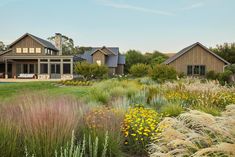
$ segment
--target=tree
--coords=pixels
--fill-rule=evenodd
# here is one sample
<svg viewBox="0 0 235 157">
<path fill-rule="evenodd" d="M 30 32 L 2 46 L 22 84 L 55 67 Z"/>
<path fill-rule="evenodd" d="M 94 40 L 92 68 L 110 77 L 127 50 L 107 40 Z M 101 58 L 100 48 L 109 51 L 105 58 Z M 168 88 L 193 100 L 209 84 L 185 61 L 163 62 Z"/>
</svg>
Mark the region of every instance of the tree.
<svg viewBox="0 0 235 157">
<path fill-rule="evenodd" d="M 168 60 L 168 56 L 167 56 L 164 54 L 158 51 L 154 51 L 153 53 L 145 53 L 145 54 L 144 56 L 147 64 L 152 64 L 152 65 L 156 64 L 160 64 L 163 63 L 167 58 Z"/>
<path fill-rule="evenodd" d="M 5 44 L 1 41 L 0 42 L 0 52 L 3 51 L 7 50 L 6 49 L 6 48 Z"/>
<path fill-rule="evenodd" d="M 129 71 L 132 76 L 137 77 L 142 77 L 147 75 L 148 73 L 149 67 L 150 66 L 142 63 L 139 63 L 137 64 L 132 65 Z"/>
<path fill-rule="evenodd" d="M 62 35 L 62 49 L 63 55 L 71 55 L 78 54 L 79 51 L 77 47 L 74 46 L 74 42 L 73 39 L 68 37 L 64 35 Z M 51 36 L 53 37 L 50 37 L 47 39 L 54 42 L 55 40 L 55 36 Z"/>
<path fill-rule="evenodd" d="M 145 59 L 143 54 L 139 51 L 133 50 L 129 50 L 128 52 L 127 50 L 125 57 L 126 55 L 126 59 L 125 72 L 128 73 L 131 66 L 138 63 L 145 63 Z"/>
<path fill-rule="evenodd" d="M 217 54 L 221 57 L 228 61 L 229 62 L 234 64 L 235 62 L 235 43 L 230 43 L 232 44 L 226 43 L 225 43 L 221 45 L 217 45 L 216 48 L 210 48 L 210 50 Z"/>
</svg>

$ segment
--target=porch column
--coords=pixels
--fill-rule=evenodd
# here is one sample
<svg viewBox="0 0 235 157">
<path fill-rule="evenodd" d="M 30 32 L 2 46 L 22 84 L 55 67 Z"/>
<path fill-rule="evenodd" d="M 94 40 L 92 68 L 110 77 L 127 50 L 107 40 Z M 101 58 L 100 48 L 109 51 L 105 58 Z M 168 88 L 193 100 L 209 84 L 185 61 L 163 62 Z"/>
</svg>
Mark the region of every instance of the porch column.
<svg viewBox="0 0 235 157">
<path fill-rule="evenodd" d="M 8 79 L 8 66 L 7 59 L 5 59 L 5 79 Z"/>
<path fill-rule="evenodd" d="M 73 74 L 73 59 L 71 59 L 70 66 L 70 72 L 72 76 Z"/>
<path fill-rule="evenodd" d="M 60 62 L 60 73 L 62 77 L 63 74 L 63 59 L 61 59 Z"/>
<path fill-rule="evenodd" d="M 38 77 L 39 79 L 40 71 L 40 59 L 38 59 Z"/>
<path fill-rule="evenodd" d="M 51 76 L 51 72 L 50 59 L 48 59 L 48 73 L 49 79 Z"/>
</svg>

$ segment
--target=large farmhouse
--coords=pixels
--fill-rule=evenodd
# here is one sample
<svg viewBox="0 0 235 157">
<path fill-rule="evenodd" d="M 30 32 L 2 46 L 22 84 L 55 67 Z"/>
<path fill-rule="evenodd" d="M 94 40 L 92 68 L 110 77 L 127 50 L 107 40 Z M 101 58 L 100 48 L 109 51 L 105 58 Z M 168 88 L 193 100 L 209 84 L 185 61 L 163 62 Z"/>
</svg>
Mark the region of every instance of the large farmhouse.
<svg viewBox="0 0 235 157">
<path fill-rule="evenodd" d="M 214 71 L 218 73 L 223 72 L 225 67 L 226 66 L 230 64 L 230 63 L 211 51 L 206 47 L 200 43 L 198 42 L 197 42 L 183 49 L 179 52 L 164 62 L 164 64 L 170 65 L 176 69 L 176 71 L 184 73 L 188 75 L 197 76 L 202 76 L 206 74 L 206 72 L 210 71 Z"/>
<path fill-rule="evenodd" d="M 104 47 L 98 48 L 92 48 L 90 52 L 86 52 L 81 56 L 73 56 L 63 55 L 62 50 L 62 36 L 60 33 L 56 33 L 55 38 L 55 45 L 48 41 L 40 38 L 28 33 L 26 33 L 8 46 L 8 49 L 4 52 L 0 54 L 0 76 L 6 79 L 10 78 L 25 79 L 35 78 L 36 79 L 72 79 L 74 75 L 73 74 L 73 65 L 75 61 L 85 60 L 90 63 L 104 64 L 108 66 L 111 74 L 123 74 L 123 70 L 125 62 L 125 57 L 119 53 L 119 48 L 108 48 Z"/>
</svg>

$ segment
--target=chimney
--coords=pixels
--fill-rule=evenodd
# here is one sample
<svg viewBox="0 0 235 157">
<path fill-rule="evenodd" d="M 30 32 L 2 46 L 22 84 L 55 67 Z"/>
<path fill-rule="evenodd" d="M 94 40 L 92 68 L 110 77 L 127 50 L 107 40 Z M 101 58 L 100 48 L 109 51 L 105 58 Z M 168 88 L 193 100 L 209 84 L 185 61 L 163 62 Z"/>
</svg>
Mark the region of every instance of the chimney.
<svg viewBox="0 0 235 157">
<path fill-rule="evenodd" d="M 59 55 L 62 55 L 62 35 L 59 33 L 55 33 L 55 45 L 56 47 L 59 51 Z"/>
</svg>

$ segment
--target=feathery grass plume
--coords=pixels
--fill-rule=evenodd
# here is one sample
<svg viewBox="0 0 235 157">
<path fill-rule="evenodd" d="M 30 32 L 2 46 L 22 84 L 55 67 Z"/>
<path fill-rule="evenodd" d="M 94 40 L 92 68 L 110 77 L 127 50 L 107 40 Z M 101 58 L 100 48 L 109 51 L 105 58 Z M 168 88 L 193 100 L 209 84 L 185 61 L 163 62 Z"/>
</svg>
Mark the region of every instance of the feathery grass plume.
<svg viewBox="0 0 235 157">
<path fill-rule="evenodd" d="M 235 128 L 234 126 L 235 122 L 235 105 L 227 106 L 227 110 L 221 114 L 221 117 L 215 117 L 211 115 L 202 112 L 196 111 L 190 111 L 186 113 L 181 114 L 178 118 L 166 118 L 161 122 L 160 122 L 159 126 L 164 125 L 168 126 L 155 142 L 149 145 L 148 150 L 150 157 L 179 156 L 185 155 L 186 156 L 234 156 L 234 150 L 235 134 L 233 133 Z"/>
</svg>

